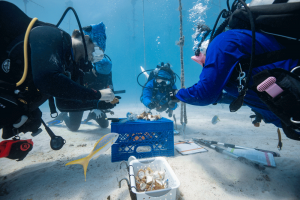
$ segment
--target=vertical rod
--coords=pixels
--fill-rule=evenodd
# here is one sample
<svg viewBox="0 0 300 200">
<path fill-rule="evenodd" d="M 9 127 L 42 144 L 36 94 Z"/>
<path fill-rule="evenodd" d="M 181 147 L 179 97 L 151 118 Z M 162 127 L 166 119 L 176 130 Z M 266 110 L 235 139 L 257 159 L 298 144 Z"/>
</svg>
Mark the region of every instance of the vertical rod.
<svg viewBox="0 0 300 200">
<path fill-rule="evenodd" d="M 181 0 L 179 0 L 179 4 L 180 20 L 180 39 L 179 44 L 180 48 L 180 52 L 181 70 L 181 88 L 182 88 L 186 87 L 184 85 L 185 78 L 184 80 L 184 70 L 183 53 L 184 38 L 183 34 L 182 19 L 182 9 Z M 184 126 L 187 123 L 186 108 L 185 102 L 184 104 L 182 101 L 181 106 L 181 113 L 180 120 L 181 124 L 185 123 Z"/>
</svg>

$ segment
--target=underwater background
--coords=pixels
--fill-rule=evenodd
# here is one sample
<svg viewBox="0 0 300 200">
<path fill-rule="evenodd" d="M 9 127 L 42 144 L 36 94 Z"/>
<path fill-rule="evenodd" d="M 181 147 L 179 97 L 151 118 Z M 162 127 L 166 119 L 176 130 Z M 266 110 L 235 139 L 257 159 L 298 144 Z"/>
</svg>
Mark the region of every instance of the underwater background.
<svg viewBox="0 0 300 200">
<path fill-rule="evenodd" d="M 146 70 L 153 69 L 161 62 L 170 63 L 174 72 L 180 76 L 180 47 L 175 44 L 180 38 L 179 0 L 144 0 L 145 47 L 146 67 L 144 65 L 143 13 L 143 0 L 86 0 L 88 1 L 74 0 L 9 0 L 25 12 L 26 6 L 26 14 L 31 18 L 36 17 L 42 21 L 57 24 L 63 13 L 68 6 L 72 6 L 76 11 L 79 17 L 82 27 L 92 24 L 97 24 L 102 21 L 106 26 L 106 33 L 107 37 L 105 53 L 112 59 L 113 68 L 112 69 L 114 90 L 126 90 L 126 94 L 121 94 L 122 98 L 119 104 L 133 104 L 141 106 L 140 97 L 142 89 L 137 82 L 137 77 L 141 71 L 140 66 L 143 66 Z M 219 12 L 226 7 L 226 1 L 216 0 L 200 0 L 196 1 L 188 0 L 182 0 L 183 26 L 183 33 L 185 40 L 183 49 L 185 74 L 185 86 L 189 87 L 198 82 L 202 67 L 190 59 L 194 54 L 192 49 L 193 45 L 193 39 L 194 29 L 197 23 L 205 21 L 208 26 L 212 29 Z M 74 29 L 79 29 L 77 22 L 73 13 L 70 10 L 59 27 L 71 35 Z M 145 76 L 141 75 L 139 79 L 143 86 L 145 82 Z M 180 89 L 180 80 L 177 79 L 176 85 Z M 48 107 L 47 101 L 42 107 L 44 108 Z"/>
</svg>

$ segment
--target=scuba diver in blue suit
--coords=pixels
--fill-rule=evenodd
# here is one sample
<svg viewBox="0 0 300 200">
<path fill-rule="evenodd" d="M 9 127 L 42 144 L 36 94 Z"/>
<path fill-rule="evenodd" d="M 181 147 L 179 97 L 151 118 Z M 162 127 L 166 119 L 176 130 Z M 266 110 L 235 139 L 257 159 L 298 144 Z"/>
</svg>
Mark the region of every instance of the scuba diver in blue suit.
<svg viewBox="0 0 300 200">
<path fill-rule="evenodd" d="M 169 95 L 172 90 L 176 90 L 177 88 L 175 84 L 176 80 L 176 75 L 172 70 L 169 63 L 165 64 L 161 62 L 161 66 L 157 66 L 157 68 L 151 72 L 147 82 L 144 87 L 143 90 L 142 95 L 140 100 L 147 108 L 152 109 L 156 109 L 156 111 L 161 112 L 165 111 L 167 112 L 169 117 L 171 117 L 173 112 L 177 107 L 177 103 L 174 101 L 172 101 Z"/>
<path fill-rule="evenodd" d="M 199 34 L 197 39 L 199 42 L 195 54 L 197 55 L 191 58 L 204 67 L 200 75 L 200 80 L 192 86 L 187 88 L 183 88 L 173 93 L 178 100 L 192 105 L 201 106 L 217 103 L 222 96 L 222 91 L 235 98 L 239 97 L 239 91 L 245 87 L 245 75 L 250 72 L 242 66 L 243 60 L 250 60 L 252 44 L 252 34 L 251 30 L 241 29 L 234 29 L 221 33 L 213 38 L 208 47 L 201 47 L 202 44 L 208 43 L 209 30 L 205 29 L 201 26 L 198 27 Z M 252 71 L 252 75 L 249 80 L 249 86 L 243 102 L 248 106 L 263 119 L 265 123 L 271 123 L 278 127 L 283 129 L 288 138 L 300 140 L 300 134 L 299 129 L 288 130 L 286 123 L 282 123 L 282 118 L 278 118 L 279 114 L 275 115 L 276 109 L 270 110 L 271 107 L 261 100 L 260 95 L 256 88 L 250 87 L 258 78 L 254 79 L 255 75 L 259 75 L 267 70 L 279 69 L 289 72 L 299 64 L 299 60 L 294 57 L 287 59 L 289 55 L 285 58 L 277 61 L 262 65 L 255 66 Z M 288 49 L 288 46 L 284 46 L 280 40 L 271 35 L 259 31 L 255 31 L 255 55 L 263 55 L 272 52 Z M 280 5 L 273 5 L 272 9 L 280 9 Z M 268 100 L 274 100 L 266 92 Z M 245 8 L 237 11 L 246 13 Z M 285 4 L 284 6 L 293 6 Z M 207 38 L 203 38 L 205 35 Z"/>
</svg>

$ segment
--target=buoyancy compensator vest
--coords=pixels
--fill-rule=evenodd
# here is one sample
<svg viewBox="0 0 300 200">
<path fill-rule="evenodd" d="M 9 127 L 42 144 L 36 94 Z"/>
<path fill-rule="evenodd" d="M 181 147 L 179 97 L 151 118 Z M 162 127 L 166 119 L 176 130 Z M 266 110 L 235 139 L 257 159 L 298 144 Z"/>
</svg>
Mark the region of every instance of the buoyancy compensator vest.
<svg viewBox="0 0 300 200">
<path fill-rule="evenodd" d="M 248 29 L 252 30 L 252 50 L 250 59 L 241 60 L 237 67 L 243 71 L 248 71 L 246 78 L 246 82 L 237 99 L 231 103 L 230 108 L 231 113 L 237 111 L 243 103 L 243 99 L 249 87 L 256 92 L 260 98 L 268 107 L 281 121 L 282 127 L 287 137 L 296 140 L 300 140 L 300 82 L 298 66 L 290 72 L 282 69 L 274 69 L 261 72 L 252 77 L 251 73 L 253 68 L 289 59 L 296 59 L 300 60 L 300 7 L 300 2 L 286 3 L 288 0 L 276 1 L 270 5 L 264 5 L 247 7 L 242 0 L 234 1 L 231 10 L 227 1 L 229 11 L 223 10 L 219 17 L 222 15 L 225 19 L 216 32 L 214 27 L 211 40 L 224 31 L 226 27 L 233 29 Z M 273 35 L 279 43 L 287 48 L 281 50 L 255 55 L 255 31 Z M 251 76 L 254 82 L 253 86 L 247 85 Z"/>
<path fill-rule="evenodd" d="M 42 122 L 51 138 L 50 145 L 52 149 L 59 150 L 64 145 L 65 141 L 59 136 L 55 136 L 53 132 L 46 126 L 42 119 L 42 114 L 38 107 L 49 98 L 51 113 L 54 111 L 56 112 L 53 98 L 43 94 L 34 86 L 30 64 L 30 49 L 29 45 L 23 45 L 27 43 L 30 30 L 39 26 L 49 26 L 57 29 L 61 32 L 62 48 L 63 55 L 62 64 L 66 75 L 75 81 L 79 78 L 78 74 L 83 73 L 79 66 L 73 65 L 72 47 L 71 38 L 69 34 L 57 28 L 69 10 L 73 11 L 76 17 L 82 37 L 84 39 L 83 32 L 77 14 L 72 7 L 67 8 L 57 25 L 50 24 L 39 21 L 30 18 L 17 7 L 13 4 L 5 1 L 0 1 L 0 25 L 1 29 L 0 34 L 0 62 L 1 66 L 0 75 L 0 107 L 1 111 L 0 120 L 0 127 L 3 131 L 2 138 L 7 139 L 21 132 L 32 132 L 33 136 L 41 132 L 40 126 Z M 85 60 L 82 67 L 85 69 L 89 67 L 83 67 L 92 65 L 86 60 L 88 59 L 85 40 L 83 39 L 85 54 Z M 22 84 L 15 83 L 22 77 Z M 24 60 L 28 61 L 28 65 L 24 67 Z M 25 31 L 26 35 L 24 40 Z"/>
<path fill-rule="evenodd" d="M 21 116 L 25 116 L 30 117 L 32 112 L 36 112 L 35 110 L 49 98 L 50 96 L 40 93 L 34 84 L 32 75 L 31 62 L 30 47 L 29 45 L 25 46 L 23 42 L 28 42 L 28 35 L 24 41 L 25 32 L 29 32 L 36 27 L 41 26 L 48 26 L 55 27 L 54 25 L 38 21 L 32 22 L 34 23 L 31 28 L 26 27 L 34 20 L 30 18 L 18 8 L 14 5 L 8 2 L 0 2 L 0 18 L 1 30 L 0 35 L 2 43 L 0 49 L 1 52 L 0 57 L 1 68 L 0 73 L 0 104 L 2 108 L 2 113 L 0 117 L 0 128 L 8 125 L 10 126 L 18 121 Z M 61 31 L 64 50 L 64 52 L 71 52 L 71 39 L 68 34 Z M 24 82 L 20 84 L 16 84 L 24 75 L 25 74 Z M 24 60 L 27 60 L 27 67 L 24 68 Z M 69 66 L 72 63 L 64 63 L 65 66 Z M 14 136 L 10 134 L 5 136 L 5 138 Z M 65 48 L 69 48 L 69 51 L 65 51 Z M 68 62 L 68 58 L 63 60 Z M 25 49 L 27 53 L 27 57 L 25 54 Z M 14 134 L 18 133 L 17 129 Z M 36 122 L 40 124 L 42 122 Z"/>
<path fill-rule="evenodd" d="M 27 48 L 27 58 L 30 58 L 30 50 L 29 46 L 24 45 L 25 32 L 29 32 L 34 27 L 39 26 L 38 22 L 31 19 L 18 8 L 14 5 L 8 2 L 0 2 L 0 19 L 1 29 L 0 36 L 1 40 L 0 51 L 0 62 L 1 66 L 0 73 L 0 104 L 1 108 L 0 123 L 0 128 L 3 128 L 3 132 L 2 137 L 5 139 L 9 138 L 21 132 L 19 129 L 26 121 L 32 124 L 33 123 L 37 125 L 30 131 L 35 132 L 41 124 L 39 116 L 32 116 L 39 111 L 38 107 L 47 100 L 47 96 L 41 94 L 34 85 L 30 66 L 30 59 L 27 59 L 27 69 L 24 65 L 24 46 Z"/>
</svg>

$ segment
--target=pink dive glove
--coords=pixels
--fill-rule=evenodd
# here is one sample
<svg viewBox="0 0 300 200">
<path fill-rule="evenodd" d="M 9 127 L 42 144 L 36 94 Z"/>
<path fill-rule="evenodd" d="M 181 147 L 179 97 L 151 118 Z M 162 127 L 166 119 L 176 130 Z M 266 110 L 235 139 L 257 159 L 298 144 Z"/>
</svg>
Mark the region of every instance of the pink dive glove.
<svg viewBox="0 0 300 200">
<path fill-rule="evenodd" d="M 204 65 L 206 57 L 204 54 L 200 53 L 199 56 L 193 56 L 190 58 L 202 66 Z"/>
</svg>

